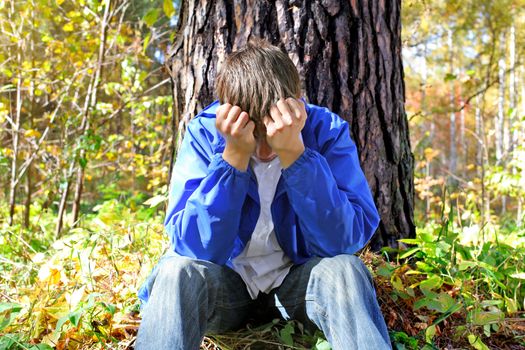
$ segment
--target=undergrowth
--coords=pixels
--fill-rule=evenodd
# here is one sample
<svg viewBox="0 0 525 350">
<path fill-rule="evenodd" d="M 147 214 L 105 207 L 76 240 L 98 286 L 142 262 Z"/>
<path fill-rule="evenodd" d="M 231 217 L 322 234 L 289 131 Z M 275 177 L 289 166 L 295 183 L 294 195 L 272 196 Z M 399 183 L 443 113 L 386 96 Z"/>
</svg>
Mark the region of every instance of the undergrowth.
<svg viewBox="0 0 525 350">
<path fill-rule="evenodd" d="M 141 205 L 130 205 L 113 199 L 96 206 L 90 214 L 85 215 L 77 228 L 71 229 L 60 239 L 55 239 L 54 230 L 55 216 L 53 212 L 34 207 L 32 225 L 29 229 L 0 223 L 0 349 L 132 349 L 140 319 L 136 291 L 167 246 L 162 226 L 162 210 Z M 389 329 L 394 349 L 525 349 L 525 343 L 525 233 L 523 228 L 503 229 L 488 225 L 482 228 L 463 227 L 450 215 L 418 229 L 416 238 L 401 240 L 401 250 L 386 249 L 380 254 L 365 251 L 360 255 L 374 275 L 378 297 Z M 269 324 L 224 334 L 207 336 L 201 349 L 331 349 L 320 332 L 313 334 L 306 333 L 300 324 L 275 320 Z"/>
</svg>

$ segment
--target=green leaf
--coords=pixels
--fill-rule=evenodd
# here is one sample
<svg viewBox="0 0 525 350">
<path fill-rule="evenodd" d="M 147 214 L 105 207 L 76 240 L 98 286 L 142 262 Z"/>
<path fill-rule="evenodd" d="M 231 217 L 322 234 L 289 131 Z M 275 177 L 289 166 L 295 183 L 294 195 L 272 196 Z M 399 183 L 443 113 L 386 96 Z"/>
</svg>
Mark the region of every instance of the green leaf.
<svg viewBox="0 0 525 350">
<path fill-rule="evenodd" d="M 287 323 L 283 329 L 279 332 L 279 337 L 284 344 L 289 346 L 293 346 L 294 344 L 292 336 L 295 332 L 294 327 L 292 323 Z"/>
<path fill-rule="evenodd" d="M 80 319 L 82 315 L 82 310 L 81 310 L 70 313 L 68 316 L 68 318 L 72 324 L 73 325 L 76 327 L 78 327 Z"/>
<path fill-rule="evenodd" d="M 147 12 L 145 16 L 143 17 L 143 21 L 150 27 L 154 25 L 158 18 L 159 14 L 159 9 L 151 9 L 151 10 Z"/>
<path fill-rule="evenodd" d="M 378 267 L 377 272 L 378 275 L 385 277 L 389 277 L 391 276 L 393 271 L 394 271 L 394 268 L 389 265 L 385 263 Z"/>
<path fill-rule="evenodd" d="M 474 310 L 471 314 L 471 322 L 475 325 L 485 325 L 495 323 L 497 323 L 503 320 L 505 316 L 503 312 L 499 310 L 484 311 Z"/>
<path fill-rule="evenodd" d="M 47 344 L 43 343 L 39 344 L 37 344 L 30 347 L 29 350 L 53 350 L 53 348 Z"/>
<path fill-rule="evenodd" d="M 400 291 L 405 291 L 405 288 L 400 277 L 398 276 L 393 276 L 391 279 L 391 283 L 395 290 Z"/>
<path fill-rule="evenodd" d="M 0 304 L 0 313 L 2 313 L 8 311 L 13 312 L 17 312 L 21 310 L 22 308 L 23 307 L 19 304 L 15 303 L 7 303 L 3 302 L 1 303 Z"/>
<path fill-rule="evenodd" d="M 417 244 L 422 243 L 422 240 L 417 238 L 415 239 L 401 239 L 397 241 L 408 244 Z"/>
<path fill-rule="evenodd" d="M 55 330 L 56 333 L 61 332 L 61 330 L 63 326 L 68 320 L 68 315 L 67 315 L 63 317 L 62 317 L 58 320 L 56 325 Z"/>
<path fill-rule="evenodd" d="M 477 350 L 491 350 L 481 341 L 480 337 L 477 336 L 473 334 L 469 334 L 468 337 L 469 343 Z"/>
<path fill-rule="evenodd" d="M 425 332 L 425 339 L 427 343 L 432 343 L 432 339 L 433 339 L 436 333 L 436 326 L 434 325 L 432 325 L 428 327 Z"/>
<path fill-rule="evenodd" d="M 4 314 L 3 315 L 3 319 L 1 323 L 0 321 L 0 331 L 4 329 L 12 323 L 18 313 L 21 311 L 22 307 L 20 304 L 12 303 L 0 303 L 0 315 Z"/>
<path fill-rule="evenodd" d="M 172 18 L 175 13 L 175 9 L 173 5 L 173 1 L 171 0 L 164 0 L 163 3 L 163 8 L 164 12 L 168 18 Z"/>
<path fill-rule="evenodd" d="M 435 236 L 431 233 L 426 232 L 422 232 L 420 235 L 422 241 L 427 243 L 431 243 L 434 242 L 435 238 Z"/>
<path fill-rule="evenodd" d="M 440 276 L 434 275 L 420 283 L 420 289 L 429 291 L 433 289 L 440 288 L 443 283 L 443 281 Z"/>
<path fill-rule="evenodd" d="M 146 36 L 143 43 L 143 55 L 145 54 L 151 38 L 151 32 L 149 32 Z"/>
<path fill-rule="evenodd" d="M 437 297 L 433 298 L 426 297 L 419 300 L 415 302 L 413 307 L 416 311 L 424 306 L 430 310 L 436 311 L 441 313 L 445 313 L 453 308 L 456 308 L 456 301 L 451 296 L 444 292 L 441 292 Z"/>
<path fill-rule="evenodd" d="M 0 92 L 9 91 L 7 90 L 15 89 L 15 86 L 12 84 L 6 84 L 0 87 Z M 8 75 L 7 73 L 6 75 Z"/>
<path fill-rule="evenodd" d="M 316 343 L 313 349 L 311 350 L 331 350 L 332 348 L 329 342 L 321 338 L 318 338 Z"/>
<path fill-rule="evenodd" d="M 501 306 L 503 304 L 503 300 L 485 300 L 481 302 L 481 306 L 483 307 L 494 306 Z"/>
<path fill-rule="evenodd" d="M 463 261 L 459 263 L 458 268 L 461 271 L 463 271 L 470 268 L 475 267 L 478 265 L 474 262 L 467 261 Z"/>
<path fill-rule="evenodd" d="M 149 205 L 151 208 L 156 207 L 167 200 L 167 197 L 162 195 L 158 195 L 153 197 L 152 197 L 145 201 L 144 204 L 145 205 Z"/>
<path fill-rule="evenodd" d="M 414 254 L 420 250 L 422 249 L 419 247 L 415 247 L 417 248 L 412 248 L 403 253 L 399 258 L 402 259 L 404 259 Z"/>
<path fill-rule="evenodd" d="M 100 305 L 104 307 L 104 309 L 112 315 L 114 315 L 116 310 L 116 309 L 115 305 L 106 303 L 107 302 L 100 302 Z"/>
<path fill-rule="evenodd" d="M 82 168 L 86 168 L 88 162 L 86 158 L 84 156 L 83 158 L 79 158 L 79 163 Z"/>
</svg>

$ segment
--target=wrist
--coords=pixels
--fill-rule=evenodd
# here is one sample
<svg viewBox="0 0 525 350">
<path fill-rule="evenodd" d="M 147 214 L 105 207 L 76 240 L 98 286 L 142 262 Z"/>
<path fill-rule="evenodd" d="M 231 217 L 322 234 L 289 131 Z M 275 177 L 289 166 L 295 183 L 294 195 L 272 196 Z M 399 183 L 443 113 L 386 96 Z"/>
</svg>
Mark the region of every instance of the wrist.
<svg viewBox="0 0 525 350">
<path fill-rule="evenodd" d="M 284 169 L 288 168 L 290 166 L 304 153 L 305 149 L 304 144 L 300 143 L 302 144 L 296 146 L 292 148 L 284 149 L 276 152 L 279 157 L 281 165 Z"/>
<path fill-rule="evenodd" d="M 243 150 L 240 150 L 232 146 L 227 143 L 225 149 L 223 153 L 223 159 L 236 169 L 243 172 L 247 170 L 251 154 Z"/>
</svg>

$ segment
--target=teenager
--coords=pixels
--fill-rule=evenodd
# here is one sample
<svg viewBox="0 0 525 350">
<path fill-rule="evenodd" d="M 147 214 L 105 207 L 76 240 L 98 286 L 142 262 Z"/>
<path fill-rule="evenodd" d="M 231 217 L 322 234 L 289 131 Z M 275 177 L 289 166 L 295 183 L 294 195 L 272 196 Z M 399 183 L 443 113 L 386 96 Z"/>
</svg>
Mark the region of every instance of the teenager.
<svg viewBox="0 0 525 350">
<path fill-rule="evenodd" d="M 297 319 L 305 325 L 321 329 L 334 349 L 390 349 L 389 336 L 376 297 L 371 276 L 364 264 L 353 254 L 365 246 L 378 226 L 379 217 L 365 178 L 359 164 L 356 146 L 350 137 L 348 124 L 326 108 L 309 104 L 302 99 L 298 71 L 285 52 L 259 39 L 228 56 L 216 78 L 216 90 L 219 100 L 208 106 L 189 122 L 173 171 L 165 225 L 172 247 L 160 261 L 138 295 L 145 302 L 142 312 L 143 317 L 135 349 L 198 349 L 205 334 L 235 329 L 260 309 L 277 310 L 284 319 Z"/>
</svg>

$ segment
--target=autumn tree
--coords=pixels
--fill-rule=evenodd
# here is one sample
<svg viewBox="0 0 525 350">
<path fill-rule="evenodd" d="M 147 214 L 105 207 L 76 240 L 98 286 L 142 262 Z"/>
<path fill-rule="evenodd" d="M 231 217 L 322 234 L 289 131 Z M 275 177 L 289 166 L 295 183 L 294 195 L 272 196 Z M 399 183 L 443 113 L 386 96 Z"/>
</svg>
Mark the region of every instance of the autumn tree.
<svg viewBox="0 0 525 350">
<path fill-rule="evenodd" d="M 173 115 L 172 134 L 177 135 L 197 112 L 215 99 L 214 84 L 216 72 L 228 53 L 244 46 L 251 37 L 262 37 L 286 51 L 296 65 L 302 78 L 302 89 L 309 102 L 328 107 L 350 123 L 351 135 L 358 148 L 361 164 L 367 178 L 382 219 L 379 229 L 372 242 L 372 248 L 377 249 L 385 245 L 396 246 L 398 239 L 414 235 L 415 230 L 413 219 L 413 159 L 410 148 L 408 125 L 404 108 L 404 89 L 401 45 L 400 1 L 370 1 L 362 0 L 350 2 L 338 0 L 292 1 L 287 0 L 250 2 L 243 0 L 228 1 L 186 0 L 181 4 L 175 40 L 167 58 L 173 83 Z"/>
</svg>

